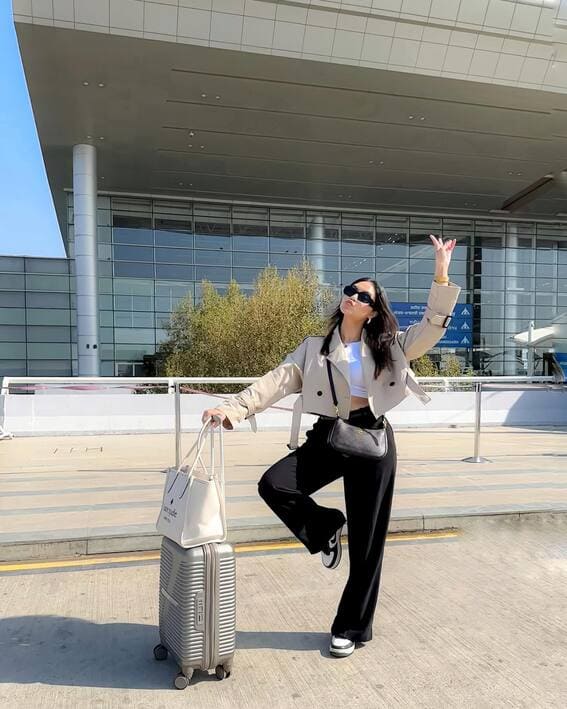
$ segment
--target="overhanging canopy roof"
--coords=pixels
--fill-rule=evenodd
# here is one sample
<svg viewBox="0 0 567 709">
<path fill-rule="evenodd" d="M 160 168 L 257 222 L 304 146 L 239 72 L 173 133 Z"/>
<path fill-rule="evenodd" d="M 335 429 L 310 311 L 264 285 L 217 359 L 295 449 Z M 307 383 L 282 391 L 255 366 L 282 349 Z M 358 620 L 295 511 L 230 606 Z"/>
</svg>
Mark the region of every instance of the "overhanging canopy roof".
<svg viewBox="0 0 567 709">
<path fill-rule="evenodd" d="M 567 168 L 567 95 L 411 74 L 324 63 L 29 24 L 17 24 L 17 33 L 47 171 L 61 223 L 64 219 L 63 189 L 72 186 L 72 145 L 87 142 L 97 145 L 100 190 L 342 207 L 486 214 L 507 204 L 513 216 L 550 217 L 567 210 L 565 190 L 557 180 L 538 182 Z"/>
</svg>

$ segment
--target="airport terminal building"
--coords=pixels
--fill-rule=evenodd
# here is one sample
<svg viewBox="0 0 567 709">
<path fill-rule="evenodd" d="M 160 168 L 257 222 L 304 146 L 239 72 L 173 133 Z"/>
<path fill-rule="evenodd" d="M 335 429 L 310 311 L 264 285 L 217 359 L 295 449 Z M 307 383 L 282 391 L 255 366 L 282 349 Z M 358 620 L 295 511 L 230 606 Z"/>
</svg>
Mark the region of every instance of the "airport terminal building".
<svg viewBox="0 0 567 709">
<path fill-rule="evenodd" d="M 282 272 L 308 258 L 324 284 L 340 292 L 342 285 L 362 275 L 374 276 L 385 288 L 402 327 L 421 317 L 435 266 L 428 233 L 458 239 L 449 275 L 462 289 L 451 326 L 432 356 L 452 352 L 479 374 L 526 374 L 527 350 L 512 338 L 534 322 L 537 333 L 567 310 L 567 3 L 550 0 L 353 0 L 349 2 L 245 0 L 13 0 L 14 18 L 32 105 L 67 259 L 0 256 L 0 375 L 145 375 L 144 357 L 154 354 L 172 309 L 188 293 L 198 301 L 203 278 L 224 289 L 232 278 L 249 291 L 260 271 L 270 263 Z M 567 352 L 567 340 L 542 339 L 536 351 L 536 373 L 542 373 L 545 351 Z"/>
</svg>

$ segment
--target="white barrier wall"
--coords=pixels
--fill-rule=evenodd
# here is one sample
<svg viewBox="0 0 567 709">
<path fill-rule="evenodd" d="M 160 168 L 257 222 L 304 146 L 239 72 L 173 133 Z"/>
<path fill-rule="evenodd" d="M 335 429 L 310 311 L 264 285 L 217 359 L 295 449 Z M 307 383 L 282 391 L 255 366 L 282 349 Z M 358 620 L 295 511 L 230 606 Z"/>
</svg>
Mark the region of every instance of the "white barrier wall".
<svg viewBox="0 0 567 709">
<path fill-rule="evenodd" d="M 11 395 L 0 397 L 0 405 L 4 414 L 2 426 L 15 435 L 99 434 L 106 433 L 171 432 L 174 427 L 174 398 L 172 394 L 116 396 L 112 394 L 76 393 L 35 396 Z M 538 389 L 528 390 L 497 390 L 482 392 L 482 424 L 487 425 L 567 425 L 567 388 L 553 390 Z M 474 425 L 475 396 L 473 392 L 431 392 L 431 403 L 424 405 L 411 395 L 386 415 L 394 427 L 425 426 Z M 196 430 L 200 427 L 202 410 L 218 404 L 219 398 L 204 395 L 183 395 L 181 399 L 182 411 L 182 427 L 184 431 Z M 289 429 L 291 422 L 291 409 L 296 395 L 281 400 L 275 407 L 257 415 L 258 429 Z M 304 414 L 301 427 L 307 428 L 315 421 L 316 417 Z M 237 426 L 237 430 L 250 430 L 250 425 L 246 422 Z"/>
</svg>

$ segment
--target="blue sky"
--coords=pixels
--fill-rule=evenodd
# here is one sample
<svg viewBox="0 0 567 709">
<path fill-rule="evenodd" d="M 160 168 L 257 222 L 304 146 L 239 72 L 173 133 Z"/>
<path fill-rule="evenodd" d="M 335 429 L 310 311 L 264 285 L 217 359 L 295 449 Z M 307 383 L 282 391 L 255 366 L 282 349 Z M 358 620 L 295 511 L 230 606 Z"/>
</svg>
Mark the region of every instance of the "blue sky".
<svg viewBox="0 0 567 709">
<path fill-rule="evenodd" d="M 0 6 L 0 254 L 62 257 L 65 253 L 46 175 L 22 67 L 11 12 L 12 2 L 1 1 Z"/>
</svg>

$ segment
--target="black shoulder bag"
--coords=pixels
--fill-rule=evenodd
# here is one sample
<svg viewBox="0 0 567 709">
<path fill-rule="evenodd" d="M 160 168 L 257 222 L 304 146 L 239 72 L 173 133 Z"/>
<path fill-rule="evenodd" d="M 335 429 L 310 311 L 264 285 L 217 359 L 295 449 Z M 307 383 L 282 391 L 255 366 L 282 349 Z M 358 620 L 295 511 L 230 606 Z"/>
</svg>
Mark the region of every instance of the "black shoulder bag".
<svg viewBox="0 0 567 709">
<path fill-rule="evenodd" d="M 334 449 L 345 454 L 371 459 L 379 460 L 385 457 L 388 451 L 387 433 L 384 418 L 381 428 L 369 429 L 353 426 L 338 416 L 338 403 L 329 360 L 326 361 L 327 369 L 333 400 L 337 414 L 327 436 L 327 443 Z"/>
</svg>

